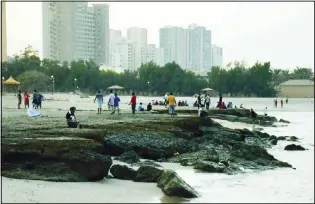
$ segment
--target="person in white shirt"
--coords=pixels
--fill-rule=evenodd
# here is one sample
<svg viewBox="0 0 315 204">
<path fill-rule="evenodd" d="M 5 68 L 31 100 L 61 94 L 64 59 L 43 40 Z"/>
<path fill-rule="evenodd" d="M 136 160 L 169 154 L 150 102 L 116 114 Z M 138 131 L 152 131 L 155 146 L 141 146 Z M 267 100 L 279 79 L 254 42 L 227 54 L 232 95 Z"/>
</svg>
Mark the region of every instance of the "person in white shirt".
<svg viewBox="0 0 315 204">
<path fill-rule="evenodd" d="M 167 105 L 168 97 L 168 93 L 166 93 L 164 97 L 164 101 L 165 99 L 164 103 L 166 108 L 167 108 L 168 103 Z"/>
<path fill-rule="evenodd" d="M 115 95 L 114 95 L 112 90 L 110 90 L 109 100 L 108 104 L 109 103 L 110 110 L 111 108 L 113 112 L 114 108 L 114 103 Z"/>
<path fill-rule="evenodd" d="M 207 94 L 205 98 L 205 102 L 206 108 L 208 111 L 210 106 L 211 100 L 209 94 Z"/>
<path fill-rule="evenodd" d="M 138 104 L 138 109 L 136 110 L 140 111 L 144 111 L 144 107 L 143 109 L 141 101 L 139 105 Z"/>
</svg>

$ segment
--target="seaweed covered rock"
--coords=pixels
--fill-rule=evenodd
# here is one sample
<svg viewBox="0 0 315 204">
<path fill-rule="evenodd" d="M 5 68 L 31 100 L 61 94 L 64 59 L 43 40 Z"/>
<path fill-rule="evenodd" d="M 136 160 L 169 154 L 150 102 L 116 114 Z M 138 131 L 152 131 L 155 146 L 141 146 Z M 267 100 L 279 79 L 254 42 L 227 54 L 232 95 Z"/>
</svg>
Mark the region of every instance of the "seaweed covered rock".
<svg viewBox="0 0 315 204">
<path fill-rule="evenodd" d="M 148 160 L 138 163 L 140 166 L 148 166 L 159 167 L 157 168 L 163 167 L 161 165 L 149 160 Z"/>
<path fill-rule="evenodd" d="M 162 172 L 163 171 L 159 169 L 152 166 L 141 166 L 136 172 L 136 178 L 135 176 L 134 181 L 139 182 L 157 182 L 157 181 L 160 176 Z"/>
<path fill-rule="evenodd" d="M 216 173 L 223 173 L 225 169 L 225 165 L 223 164 L 217 163 L 206 161 L 200 161 L 196 162 L 193 166 L 194 166 L 194 169 L 196 169 L 207 172 Z"/>
<path fill-rule="evenodd" d="M 250 124 L 258 124 L 261 126 L 270 127 L 268 126 L 273 126 L 276 121 L 276 119 L 272 117 L 260 117 L 260 116 L 255 118 L 249 117 L 245 117 L 232 115 L 214 114 L 216 115 L 211 115 L 211 119 L 212 118 L 218 119 L 225 120 L 232 122 L 240 122 Z"/>
<path fill-rule="evenodd" d="M 125 152 L 118 157 L 116 159 L 123 162 L 130 164 L 140 162 L 140 161 L 139 157 L 135 151 L 127 151 Z"/>
<path fill-rule="evenodd" d="M 302 151 L 307 150 L 305 148 L 299 145 L 291 144 L 287 145 L 284 149 L 284 150 L 291 151 Z"/>
<path fill-rule="evenodd" d="M 129 166 L 116 164 L 110 168 L 110 172 L 113 176 L 115 178 L 125 180 L 134 180 L 136 176 L 136 171 L 134 169 L 127 167 Z"/>
<path fill-rule="evenodd" d="M 279 122 L 286 123 L 291 123 L 289 121 L 282 119 L 280 119 Z"/>
<path fill-rule="evenodd" d="M 166 195 L 171 196 L 175 196 L 187 198 L 194 198 L 198 197 L 198 193 L 188 184 L 180 177 L 178 175 L 175 171 L 171 170 L 163 170 L 163 171 L 159 178 L 157 182 L 157 186 L 162 189 L 162 190 Z"/>
</svg>

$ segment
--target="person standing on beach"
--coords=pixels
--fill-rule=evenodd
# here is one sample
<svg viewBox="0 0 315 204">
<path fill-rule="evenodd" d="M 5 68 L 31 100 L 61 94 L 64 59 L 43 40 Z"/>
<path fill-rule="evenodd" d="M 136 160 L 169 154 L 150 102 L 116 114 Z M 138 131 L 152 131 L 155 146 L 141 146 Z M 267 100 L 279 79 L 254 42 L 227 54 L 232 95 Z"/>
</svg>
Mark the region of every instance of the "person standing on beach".
<svg viewBox="0 0 315 204">
<path fill-rule="evenodd" d="M 22 101 L 21 91 L 19 90 L 17 95 L 18 101 L 18 109 L 21 109 L 21 106 L 20 108 Z"/>
<path fill-rule="evenodd" d="M 172 91 L 168 97 L 169 113 L 171 116 L 172 117 L 174 117 L 175 113 L 175 109 L 176 103 L 175 96 L 173 96 Z"/>
<path fill-rule="evenodd" d="M 167 92 L 164 97 L 164 100 L 165 108 L 167 108 L 168 94 Z"/>
<path fill-rule="evenodd" d="M 133 91 L 132 95 L 129 105 L 131 104 L 132 112 L 133 115 L 135 115 L 136 103 L 136 96 L 134 92 Z"/>
<path fill-rule="evenodd" d="M 211 101 L 209 94 L 207 94 L 205 98 L 205 101 L 206 109 L 209 110 L 209 108 Z"/>
<path fill-rule="evenodd" d="M 110 90 L 109 101 L 108 101 L 110 109 L 112 109 L 113 112 L 114 110 L 114 103 L 115 95 L 114 95 L 112 90 Z"/>
<path fill-rule="evenodd" d="M 280 105 L 281 103 L 281 108 L 283 108 L 283 100 L 281 98 Z"/>
<path fill-rule="evenodd" d="M 27 105 L 27 108 L 29 108 L 29 97 L 30 97 L 28 93 L 27 92 L 26 90 L 24 93 L 24 101 L 25 109 Z"/>
<path fill-rule="evenodd" d="M 97 110 L 98 110 L 97 114 L 101 114 L 102 110 L 103 99 L 103 95 L 99 92 L 101 91 L 99 89 L 98 92 L 95 97 L 94 102 L 94 104 L 96 100 L 97 102 Z"/>
<path fill-rule="evenodd" d="M 36 90 L 34 90 L 33 95 L 32 104 L 35 109 L 37 109 L 38 105 L 38 94 Z"/>
<path fill-rule="evenodd" d="M 39 92 L 38 93 L 37 98 L 38 96 L 37 101 L 37 107 L 41 109 L 42 105 L 42 102 L 44 98 L 42 94 Z"/>
<path fill-rule="evenodd" d="M 288 104 L 288 96 L 286 99 L 286 104 Z"/>
<path fill-rule="evenodd" d="M 112 113 L 110 114 L 114 114 L 116 109 L 117 109 L 118 114 L 120 115 L 119 110 L 119 105 L 120 99 L 117 95 L 117 93 L 115 93 L 114 104 L 114 109 Z"/>
</svg>

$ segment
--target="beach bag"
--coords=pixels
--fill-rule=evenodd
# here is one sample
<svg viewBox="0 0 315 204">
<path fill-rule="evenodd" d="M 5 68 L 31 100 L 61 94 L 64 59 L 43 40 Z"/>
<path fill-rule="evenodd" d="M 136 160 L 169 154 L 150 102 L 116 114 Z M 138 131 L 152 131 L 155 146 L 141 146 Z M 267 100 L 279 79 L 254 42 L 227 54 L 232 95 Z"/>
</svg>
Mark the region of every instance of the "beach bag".
<svg viewBox="0 0 315 204">
<path fill-rule="evenodd" d="M 27 115 L 30 117 L 40 117 L 41 115 L 41 113 L 36 109 L 32 106 L 30 106 L 27 112 Z"/>
</svg>

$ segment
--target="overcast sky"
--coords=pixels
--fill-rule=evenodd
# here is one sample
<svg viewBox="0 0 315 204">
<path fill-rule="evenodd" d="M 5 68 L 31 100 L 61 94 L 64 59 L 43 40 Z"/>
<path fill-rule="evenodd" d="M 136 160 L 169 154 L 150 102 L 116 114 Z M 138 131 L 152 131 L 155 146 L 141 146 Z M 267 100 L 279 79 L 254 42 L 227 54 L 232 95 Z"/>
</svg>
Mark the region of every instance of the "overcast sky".
<svg viewBox="0 0 315 204">
<path fill-rule="evenodd" d="M 257 61 L 271 61 L 272 67 L 279 68 L 294 68 L 297 66 L 314 68 L 314 2 L 244 2 L 240 3 L 224 2 L 191 2 L 187 3 L 181 2 L 176 3 L 172 2 L 168 3 L 160 2 L 136 2 L 132 3 L 120 2 L 114 3 L 110 2 L 110 22 L 110 28 L 121 30 L 125 33 L 127 27 L 142 27 L 148 29 L 148 43 L 159 44 L 159 28 L 167 25 L 187 27 L 189 24 L 194 23 L 204 26 L 212 31 L 212 43 L 217 45 L 223 47 L 223 61 L 224 65 L 231 61 L 237 60 L 240 61 L 244 60 L 246 64 L 251 65 Z M 42 7 L 42 2 L 7 2 L 7 25 L 8 55 L 12 55 L 18 52 L 29 44 L 38 49 L 42 57 L 42 20 L 41 13 Z"/>
</svg>

